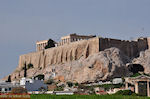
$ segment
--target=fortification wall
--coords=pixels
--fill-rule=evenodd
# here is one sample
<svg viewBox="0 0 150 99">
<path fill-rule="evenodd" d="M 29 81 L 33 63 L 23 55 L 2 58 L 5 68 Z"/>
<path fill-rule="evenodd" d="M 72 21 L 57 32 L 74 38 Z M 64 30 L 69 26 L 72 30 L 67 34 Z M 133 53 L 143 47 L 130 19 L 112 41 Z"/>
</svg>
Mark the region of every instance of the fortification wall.
<svg viewBox="0 0 150 99">
<path fill-rule="evenodd" d="M 97 37 L 93 38 L 92 39 L 79 41 L 68 44 L 64 44 L 63 46 L 59 46 L 57 47 L 51 48 L 44 50 L 23 55 L 20 56 L 19 60 L 19 64 L 18 68 L 19 70 L 23 68 L 24 67 L 24 63 L 29 64 L 29 63 L 33 64 L 34 68 L 43 68 L 47 66 L 49 66 L 53 64 L 57 64 L 62 63 L 60 64 L 74 60 L 77 60 L 82 57 L 87 57 L 91 54 L 99 52 L 99 38 Z"/>
<path fill-rule="evenodd" d="M 140 51 L 144 51 L 144 50 L 148 49 L 148 39 L 146 38 L 139 38 L 137 42 L 138 44 L 138 49 L 139 53 Z"/>
<path fill-rule="evenodd" d="M 108 48 L 115 47 L 119 48 L 124 54 L 132 58 L 132 57 L 136 57 L 139 53 L 141 51 L 148 49 L 148 45 L 150 49 L 150 38 L 148 39 L 146 38 L 138 39 L 138 41 L 129 41 L 121 40 L 106 38 L 100 38 L 96 37 L 88 40 L 83 40 L 74 42 L 67 44 L 62 45 L 64 46 L 60 46 L 44 50 L 36 52 L 23 55 L 20 56 L 19 60 L 19 64 L 18 68 L 21 69 L 24 65 L 24 63 L 29 64 L 29 63 L 33 64 L 34 68 L 44 68 L 53 64 L 61 64 L 67 62 L 69 62 L 73 60 L 77 60 L 83 57 L 85 58 L 94 53 L 96 53 L 100 51 L 102 51 Z"/>
<path fill-rule="evenodd" d="M 147 39 L 146 38 L 140 39 L 137 40 L 139 41 L 129 41 L 121 40 L 106 38 L 100 38 L 99 41 L 100 42 L 99 45 L 100 49 L 99 47 L 100 51 L 102 51 L 106 49 L 106 48 L 115 47 L 119 48 L 124 54 L 130 57 L 136 57 L 139 53 L 141 51 L 148 49 Z"/>
</svg>

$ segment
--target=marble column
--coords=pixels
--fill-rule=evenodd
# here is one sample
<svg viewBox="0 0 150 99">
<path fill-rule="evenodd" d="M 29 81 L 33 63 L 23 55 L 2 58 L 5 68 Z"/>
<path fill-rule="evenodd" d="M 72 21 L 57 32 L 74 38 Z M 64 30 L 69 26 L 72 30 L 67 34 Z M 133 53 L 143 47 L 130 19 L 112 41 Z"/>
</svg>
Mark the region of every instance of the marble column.
<svg viewBox="0 0 150 99">
<path fill-rule="evenodd" d="M 66 43 L 68 43 L 68 37 L 66 40 Z"/>
<path fill-rule="evenodd" d="M 64 43 L 64 38 L 62 41 L 62 46 Z"/>
<path fill-rule="evenodd" d="M 38 43 L 38 52 L 40 49 L 40 45 Z"/>
<path fill-rule="evenodd" d="M 36 51 L 38 51 L 38 44 L 36 44 Z"/>
<path fill-rule="evenodd" d="M 135 84 L 135 93 L 138 94 L 138 82 L 135 82 L 134 86 Z"/>
<path fill-rule="evenodd" d="M 44 48 L 44 42 L 42 45 L 42 51 Z"/>
<path fill-rule="evenodd" d="M 64 45 L 66 43 L 66 39 L 64 39 Z"/>
</svg>

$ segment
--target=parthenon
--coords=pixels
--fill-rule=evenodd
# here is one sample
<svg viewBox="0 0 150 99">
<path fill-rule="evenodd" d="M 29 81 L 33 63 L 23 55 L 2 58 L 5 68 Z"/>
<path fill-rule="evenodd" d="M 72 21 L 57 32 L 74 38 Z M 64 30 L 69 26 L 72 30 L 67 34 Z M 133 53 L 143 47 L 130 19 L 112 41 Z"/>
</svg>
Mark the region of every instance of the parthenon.
<svg viewBox="0 0 150 99">
<path fill-rule="evenodd" d="M 68 43 L 78 41 L 87 39 L 85 40 L 87 40 L 91 38 L 96 37 L 95 35 L 88 35 L 90 36 L 82 35 L 78 35 L 75 33 L 73 34 L 71 34 L 67 36 L 61 37 L 61 42 L 58 43 L 58 46 L 63 45 L 67 43 L 68 45 Z"/>
<path fill-rule="evenodd" d="M 61 41 L 55 44 L 55 46 L 61 46 L 65 44 L 68 44 L 72 42 L 83 40 L 87 40 L 91 38 L 96 37 L 95 35 L 88 35 L 90 36 L 82 35 L 78 35 L 75 33 L 73 34 L 71 34 L 67 36 L 61 37 Z M 44 50 L 46 45 L 48 44 L 48 40 L 43 40 L 41 41 L 37 41 L 36 44 L 36 51 Z"/>
<path fill-rule="evenodd" d="M 48 44 L 48 40 L 44 40 L 40 41 L 37 41 L 36 44 L 36 51 L 44 50 L 46 45 Z"/>
<path fill-rule="evenodd" d="M 123 51 L 126 55 L 130 57 L 134 57 L 141 51 L 143 51 L 147 49 L 150 49 L 150 39 L 148 36 L 147 38 L 141 37 L 137 39 L 132 41 L 126 40 L 122 40 L 109 38 L 97 37 L 94 35 L 88 35 L 90 36 L 82 35 L 78 35 L 74 33 L 75 34 L 69 34 L 71 35 L 61 37 L 60 43 L 59 41 L 58 43 L 54 41 L 55 43 L 54 42 L 54 47 L 62 46 L 64 45 L 71 44 L 71 43 L 83 40 L 85 40 L 83 41 L 96 38 L 100 39 L 97 41 L 99 42 L 98 45 L 99 46 L 97 50 L 102 51 L 107 48 L 114 47 L 116 47 Z M 50 40 L 42 40 L 44 41 L 40 41 L 36 42 L 36 51 L 39 51 L 44 50 L 46 45 L 48 45 L 49 41 Z M 49 45 L 51 45 L 50 43 Z"/>
</svg>

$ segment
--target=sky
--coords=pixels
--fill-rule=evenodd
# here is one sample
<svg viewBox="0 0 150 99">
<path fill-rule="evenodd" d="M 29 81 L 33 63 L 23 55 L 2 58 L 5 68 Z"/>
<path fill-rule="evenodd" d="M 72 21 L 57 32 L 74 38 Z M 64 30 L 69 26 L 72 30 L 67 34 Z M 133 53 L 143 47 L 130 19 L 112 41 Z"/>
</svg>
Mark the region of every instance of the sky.
<svg viewBox="0 0 150 99">
<path fill-rule="evenodd" d="M 35 51 L 36 45 L 35 46 L 36 41 L 49 39 L 50 38 L 56 41 L 59 41 L 61 36 L 64 36 L 73 33 L 81 34 L 86 35 L 95 35 L 103 37 L 122 39 L 128 40 L 133 39 L 140 37 L 150 37 L 150 0 L 0 0 L 0 79 L 8 75 L 13 72 L 18 65 L 19 57 L 20 55 Z"/>
</svg>

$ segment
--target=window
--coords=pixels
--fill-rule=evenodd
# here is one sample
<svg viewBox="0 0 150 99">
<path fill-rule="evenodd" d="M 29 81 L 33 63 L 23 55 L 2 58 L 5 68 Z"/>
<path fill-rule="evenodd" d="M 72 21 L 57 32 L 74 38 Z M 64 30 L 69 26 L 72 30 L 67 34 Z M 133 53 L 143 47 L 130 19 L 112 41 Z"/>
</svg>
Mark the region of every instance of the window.
<svg viewBox="0 0 150 99">
<path fill-rule="evenodd" d="M 11 91 L 11 88 L 9 88 L 9 91 Z"/>
<path fill-rule="evenodd" d="M 28 82 L 29 84 L 29 81 L 25 81 Z"/>
</svg>

